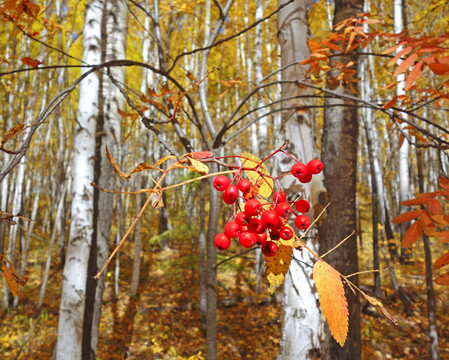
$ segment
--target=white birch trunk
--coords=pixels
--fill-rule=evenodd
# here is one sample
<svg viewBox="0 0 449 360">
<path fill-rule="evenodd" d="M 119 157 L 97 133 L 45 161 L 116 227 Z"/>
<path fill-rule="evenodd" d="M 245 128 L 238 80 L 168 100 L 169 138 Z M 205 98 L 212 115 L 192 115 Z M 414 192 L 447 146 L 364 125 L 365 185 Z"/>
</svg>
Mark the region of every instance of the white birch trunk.
<svg viewBox="0 0 449 360">
<path fill-rule="evenodd" d="M 82 334 L 85 303 L 87 270 L 89 254 L 93 230 L 93 188 L 90 184 L 93 178 L 94 172 L 95 131 L 98 106 L 99 76 L 94 72 L 82 82 L 80 87 L 76 129 L 74 139 L 72 200 L 71 209 L 71 223 L 66 260 L 64 268 L 57 341 L 55 351 L 55 358 L 63 360 L 76 359 L 81 359 L 82 349 Z M 85 12 L 84 37 L 83 45 L 84 49 L 83 60 L 90 64 L 98 64 L 101 60 L 101 24 L 103 13 L 103 1 L 92 0 L 87 3 Z"/>
<path fill-rule="evenodd" d="M 299 251 L 294 250 L 293 259 L 284 283 L 284 289 L 282 321 L 282 335 L 278 360 L 295 359 L 307 359 L 319 352 L 322 327 L 321 313 L 318 304 L 318 299 L 314 285 L 310 256 L 306 250 L 303 257 Z M 279 11 L 278 17 L 278 33 L 281 50 L 281 56 L 282 66 L 296 62 L 308 57 L 309 52 L 307 44 L 308 25 L 306 11 L 306 1 L 298 0 Z M 288 150 L 301 161 L 306 163 L 317 156 L 315 145 L 314 120 L 312 111 L 306 110 L 289 110 L 283 112 L 283 132 L 285 139 L 289 141 Z M 322 177 L 315 177 L 311 184 L 300 184 L 293 176 L 284 177 L 281 184 L 287 194 L 299 195 L 313 204 L 318 202 L 318 195 L 323 190 Z M 284 79 L 302 79 L 304 75 L 304 69 L 298 65 L 285 70 L 282 75 Z M 306 90 L 290 85 L 284 86 L 282 88 L 282 98 L 306 94 Z M 297 99 L 282 103 L 282 107 L 299 106 L 309 104 L 303 100 Z M 318 242 L 313 233 L 311 237 L 306 244 L 318 254 Z M 286 162 L 280 162 L 280 168 L 282 172 L 289 171 L 294 161 Z M 287 1 L 281 0 L 277 4 L 282 5 Z M 308 216 L 313 218 L 312 211 Z"/>
</svg>

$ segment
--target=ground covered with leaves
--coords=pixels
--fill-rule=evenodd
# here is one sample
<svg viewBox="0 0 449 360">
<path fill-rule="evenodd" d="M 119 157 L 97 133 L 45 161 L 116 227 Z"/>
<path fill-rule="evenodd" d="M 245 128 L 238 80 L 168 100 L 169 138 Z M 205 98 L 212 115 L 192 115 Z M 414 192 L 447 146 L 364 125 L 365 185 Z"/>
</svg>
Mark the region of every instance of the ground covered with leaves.
<svg viewBox="0 0 449 360">
<path fill-rule="evenodd" d="M 205 359 L 206 345 L 200 322 L 198 258 L 190 242 L 176 242 L 174 247 L 163 250 L 156 244 L 146 244 L 138 296 L 131 299 L 129 295 L 129 281 L 131 277 L 132 259 L 124 254 L 130 254 L 131 244 L 126 244 L 120 257 L 121 265 L 119 295 L 114 294 L 114 271 L 108 272 L 97 359 Z M 218 351 L 220 359 L 276 359 L 281 332 L 280 325 L 281 304 L 268 294 L 268 283 L 263 280 L 260 294 L 256 294 L 256 278 L 254 274 L 255 256 L 253 251 L 241 257 L 232 259 L 219 267 L 218 284 Z M 416 249 L 413 265 L 404 266 L 394 262 L 394 269 L 403 288 L 412 301 L 411 308 L 412 316 L 407 316 L 402 303 L 391 284 L 391 279 L 388 271 L 382 272 L 383 303 L 400 324 L 395 326 L 362 300 L 362 339 L 363 359 L 408 359 L 427 358 L 428 348 L 424 267 L 420 250 Z M 17 307 L 1 315 L 0 338 L 1 353 L 5 359 L 51 359 L 57 331 L 61 277 L 58 261 L 55 255 L 45 302 L 41 309 L 37 309 L 36 304 L 40 288 L 41 276 L 31 276 Z M 449 304 L 449 296 L 442 287 L 436 286 L 441 358 L 449 360 L 449 322 L 447 311 Z M 361 270 L 370 268 L 370 248 L 367 244 L 360 253 Z M 29 269 L 42 269 L 43 254 L 35 252 Z M 372 273 L 361 277 L 361 283 L 364 289 L 369 289 L 372 281 Z M 233 254 L 228 251 L 221 259 Z"/>
</svg>

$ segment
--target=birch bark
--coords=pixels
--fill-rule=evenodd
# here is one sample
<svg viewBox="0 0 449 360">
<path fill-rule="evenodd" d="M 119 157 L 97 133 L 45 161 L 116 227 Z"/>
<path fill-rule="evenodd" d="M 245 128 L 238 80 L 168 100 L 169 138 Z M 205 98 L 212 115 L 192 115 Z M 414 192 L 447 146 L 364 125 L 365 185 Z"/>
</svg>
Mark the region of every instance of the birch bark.
<svg viewBox="0 0 449 360">
<path fill-rule="evenodd" d="M 93 73 L 86 78 L 80 85 L 76 128 L 74 138 L 72 201 L 71 208 L 71 223 L 66 260 L 64 265 L 57 341 L 55 349 L 55 358 L 63 360 L 81 359 L 82 349 L 82 335 L 85 304 L 87 268 L 93 230 L 93 189 L 90 184 L 94 176 L 95 131 L 98 108 L 99 74 Z M 83 33 L 84 37 L 83 44 L 84 49 L 83 60 L 90 64 L 98 64 L 101 60 L 101 24 L 103 13 L 103 0 L 88 0 L 85 11 L 85 23 Z"/>
</svg>

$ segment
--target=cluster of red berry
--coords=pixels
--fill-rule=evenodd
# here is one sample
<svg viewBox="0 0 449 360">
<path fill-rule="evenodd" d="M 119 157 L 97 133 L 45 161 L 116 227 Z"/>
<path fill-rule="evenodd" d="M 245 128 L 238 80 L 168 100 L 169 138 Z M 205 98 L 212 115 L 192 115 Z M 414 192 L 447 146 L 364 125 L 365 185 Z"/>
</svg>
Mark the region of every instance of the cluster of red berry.
<svg viewBox="0 0 449 360">
<path fill-rule="evenodd" d="M 310 220 L 304 213 L 308 212 L 310 208 L 309 202 L 303 199 L 293 202 L 286 201 L 286 195 L 281 191 L 273 192 L 272 203 L 262 203 L 256 199 L 257 193 L 249 180 L 236 176 L 237 185 L 232 184 L 225 175 L 218 175 L 213 182 L 215 189 L 223 193 L 222 197 L 224 202 L 229 205 L 234 204 L 241 191 L 244 202 L 243 210 L 235 214 L 225 225 L 224 232 L 215 236 L 215 245 L 221 250 L 225 250 L 230 246 L 231 238 L 237 238 L 243 247 L 249 248 L 256 244 L 261 246 L 263 254 L 268 257 L 276 255 L 278 247 L 275 241 L 280 239 L 287 240 L 293 238 L 293 229 L 287 225 L 287 219 L 294 213 L 296 217 L 294 223 L 299 230 L 306 230 L 310 225 Z M 307 165 L 298 162 L 293 165 L 291 172 L 302 183 L 310 182 L 313 174 L 319 174 L 323 168 L 322 162 L 314 158 Z M 296 210 L 299 214 L 294 212 L 292 204 Z M 270 240 L 268 240 L 268 231 Z"/>
</svg>

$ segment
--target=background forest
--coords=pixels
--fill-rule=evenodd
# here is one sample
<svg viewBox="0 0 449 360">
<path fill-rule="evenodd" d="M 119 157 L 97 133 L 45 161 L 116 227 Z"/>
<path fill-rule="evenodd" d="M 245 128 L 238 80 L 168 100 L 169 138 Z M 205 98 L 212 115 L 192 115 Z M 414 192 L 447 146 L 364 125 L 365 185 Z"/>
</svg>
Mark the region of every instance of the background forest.
<svg viewBox="0 0 449 360">
<path fill-rule="evenodd" d="M 432 0 L 425 4 L 412 0 L 282 0 L 274 1 L 252 0 L 118 0 L 56 1 L 5 0 L 0 3 L 0 117 L 1 121 L 0 224 L 0 261 L 5 278 L 1 303 L 0 348 L 4 359 L 439 359 L 449 359 L 448 266 L 449 219 L 447 213 L 449 151 L 448 91 L 449 83 L 449 4 L 443 0 Z M 225 172 L 229 178 L 242 152 L 264 160 L 268 172 L 277 178 L 290 203 L 302 197 L 312 204 L 307 213 L 314 225 L 306 232 L 295 229 L 301 240 L 282 254 L 275 271 L 258 245 L 246 250 L 235 239 L 226 251 L 217 250 L 213 240 L 235 214 L 213 187 L 214 173 Z M 314 253 L 320 255 L 343 276 L 348 311 L 332 308 L 338 301 L 317 297 Z M 290 171 L 297 159 L 305 164 L 313 158 L 321 159 L 325 170 L 307 183 L 296 182 Z M 348 331 L 340 345 L 334 339 L 339 324 Z M 347 286 L 349 279 L 362 293 Z M 329 285 L 331 297 L 337 291 Z"/>
</svg>

